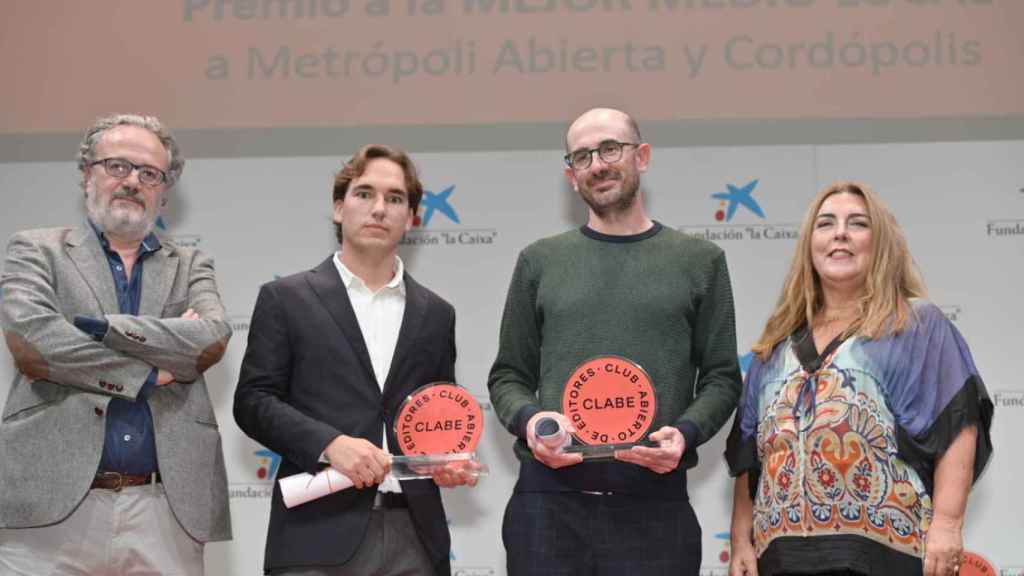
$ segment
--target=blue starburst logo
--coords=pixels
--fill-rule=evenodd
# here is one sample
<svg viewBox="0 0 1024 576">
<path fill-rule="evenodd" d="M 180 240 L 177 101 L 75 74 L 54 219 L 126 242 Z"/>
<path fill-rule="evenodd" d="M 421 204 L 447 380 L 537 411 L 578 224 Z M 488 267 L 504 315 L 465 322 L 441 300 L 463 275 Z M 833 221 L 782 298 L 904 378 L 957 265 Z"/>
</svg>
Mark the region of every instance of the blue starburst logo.
<svg viewBox="0 0 1024 576">
<path fill-rule="evenodd" d="M 443 214 L 449 221 L 459 224 L 460 222 L 459 216 L 450 202 L 450 198 L 455 189 L 455 185 L 451 185 L 436 193 L 429 190 L 425 190 L 420 204 L 420 211 L 423 215 L 417 214 L 414 221 L 414 226 L 423 227 L 427 227 L 436 212 Z"/>
<path fill-rule="evenodd" d="M 720 200 L 720 206 L 715 215 L 715 219 L 719 222 L 723 221 L 727 222 L 731 221 L 737 210 L 741 206 L 763 219 L 765 215 L 761 207 L 752 195 L 759 181 L 756 179 L 741 187 L 731 184 L 727 184 L 727 192 L 712 193 L 711 197 Z"/>
</svg>

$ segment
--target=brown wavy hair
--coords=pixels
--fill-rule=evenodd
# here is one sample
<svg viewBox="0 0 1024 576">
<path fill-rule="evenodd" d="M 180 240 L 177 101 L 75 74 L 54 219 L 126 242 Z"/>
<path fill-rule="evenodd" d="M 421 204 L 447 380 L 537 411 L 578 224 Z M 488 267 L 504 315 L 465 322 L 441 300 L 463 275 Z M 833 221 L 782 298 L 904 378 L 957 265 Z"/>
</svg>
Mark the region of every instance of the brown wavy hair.
<svg viewBox="0 0 1024 576">
<path fill-rule="evenodd" d="M 823 307 L 824 299 L 820 277 L 813 265 L 811 250 L 811 238 L 816 217 L 824 201 L 835 194 L 847 193 L 861 196 L 866 206 L 872 233 L 871 259 L 865 281 L 864 292 L 858 304 L 859 311 L 855 321 L 845 330 L 845 335 L 857 335 L 873 339 L 900 332 L 908 325 L 913 315 L 910 298 L 926 297 L 926 288 L 910 253 L 904 233 L 892 213 L 876 193 L 863 183 L 843 181 L 832 184 L 818 193 L 805 214 L 801 224 L 796 250 L 779 299 L 760 337 L 751 350 L 763 360 L 767 360 L 775 346 L 804 325 L 811 325 L 814 317 Z"/>
<path fill-rule="evenodd" d="M 418 175 L 417 169 L 411 159 L 405 152 L 394 147 L 380 144 L 370 144 L 360 148 L 354 156 L 335 175 L 332 197 L 335 202 L 343 200 L 352 181 L 360 177 L 365 171 L 370 161 L 378 158 L 390 160 L 402 168 L 408 198 L 409 210 L 416 215 L 423 193 L 423 187 Z M 341 223 L 335 223 L 335 231 L 338 243 L 342 244 L 342 227 Z"/>
</svg>

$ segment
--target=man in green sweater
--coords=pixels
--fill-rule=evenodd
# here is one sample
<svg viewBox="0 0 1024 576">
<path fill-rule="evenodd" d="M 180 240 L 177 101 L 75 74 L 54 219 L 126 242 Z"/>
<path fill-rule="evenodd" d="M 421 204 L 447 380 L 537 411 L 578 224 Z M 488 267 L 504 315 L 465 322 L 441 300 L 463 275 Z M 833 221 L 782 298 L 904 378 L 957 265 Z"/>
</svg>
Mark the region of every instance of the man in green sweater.
<svg viewBox="0 0 1024 576">
<path fill-rule="evenodd" d="M 535 242 L 521 252 L 510 285 L 501 326 L 499 350 L 488 380 L 491 400 L 500 420 L 517 439 L 514 449 L 521 463 L 519 478 L 504 517 L 503 534 L 509 575 L 698 575 L 701 557 L 701 530 L 687 496 L 685 470 L 697 465 L 696 447 L 711 438 L 734 411 L 742 386 L 736 351 L 733 301 L 724 251 L 712 243 L 684 235 L 648 218 L 640 188 L 640 174 L 650 166 L 651 146 L 642 142 L 636 122 L 622 111 L 599 108 L 588 111 L 574 121 L 566 134 L 566 176 L 590 209 L 586 226 Z M 537 440 L 535 426 L 542 418 L 553 418 L 572 432 L 574 422 L 560 412 L 566 383 L 583 361 L 600 356 L 619 356 L 642 366 L 653 383 L 656 409 L 648 438 L 654 446 L 615 451 L 613 460 L 593 461 Z"/>
</svg>

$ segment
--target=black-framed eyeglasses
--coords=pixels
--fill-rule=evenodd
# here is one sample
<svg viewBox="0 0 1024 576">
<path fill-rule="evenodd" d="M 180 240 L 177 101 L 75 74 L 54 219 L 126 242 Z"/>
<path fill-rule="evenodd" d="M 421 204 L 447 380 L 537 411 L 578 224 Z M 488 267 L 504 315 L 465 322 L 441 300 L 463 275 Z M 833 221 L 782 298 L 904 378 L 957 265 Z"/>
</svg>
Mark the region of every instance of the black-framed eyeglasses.
<svg viewBox="0 0 1024 576">
<path fill-rule="evenodd" d="M 599 143 L 597 147 L 589 149 L 581 149 L 568 153 L 563 157 L 568 166 L 575 170 L 584 170 L 590 167 L 592 161 L 593 153 L 597 152 L 602 161 L 606 163 L 612 163 L 621 159 L 624 147 L 629 146 L 639 146 L 639 143 L 625 143 L 614 140 L 606 140 Z"/>
<path fill-rule="evenodd" d="M 94 166 L 98 164 L 102 164 L 105 171 L 110 177 L 120 179 L 127 178 L 133 171 L 137 171 L 139 182 L 145 185 L 152 186 L 159 185 L 167 181 L 167 174 L 162 170 L 153 166 L 136 164 L 128 160 L 116 157 L 93 161 L 89 166 Z"/>
</svg>

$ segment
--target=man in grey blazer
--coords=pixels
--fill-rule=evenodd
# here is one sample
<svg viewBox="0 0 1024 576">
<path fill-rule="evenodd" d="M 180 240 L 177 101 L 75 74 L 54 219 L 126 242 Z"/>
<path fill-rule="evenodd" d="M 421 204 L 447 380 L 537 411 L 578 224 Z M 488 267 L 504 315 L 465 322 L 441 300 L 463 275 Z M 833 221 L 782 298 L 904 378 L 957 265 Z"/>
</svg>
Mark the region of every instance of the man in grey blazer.
<svg viewBox="0 0 1024 576">
<path fill-rule="evenodd" d="M 5 340 L 19 372 L 11 386 L 0 423 L 0 574 L 203 574 L 203 543 L 231 538 L 226 478 L 221 439 L 202 373 L 221 358 L 230 335 L 209 256 L 157 236 L 153 230 L 169 189 L 181 175 L 184 162 L 173 138 L 155 117 L 119 115 L 98 120 L 87 132 L 78 155 L 88 219 L 79 227 L 27 230 L 11 236 L 0 283 L 0 314 Z"/>
</svg>

